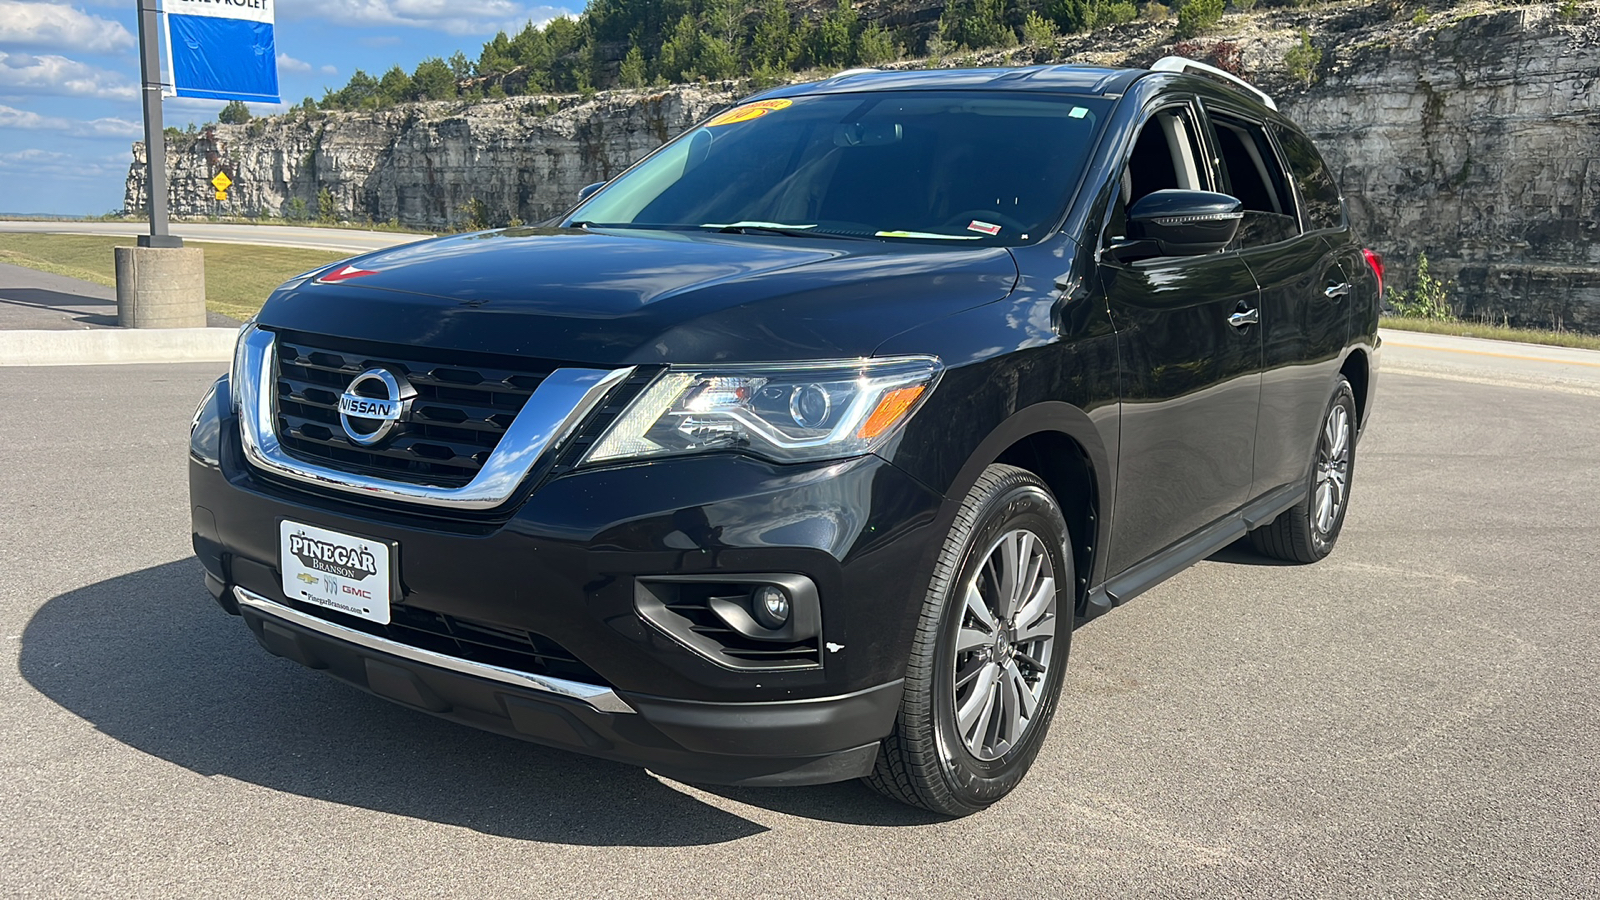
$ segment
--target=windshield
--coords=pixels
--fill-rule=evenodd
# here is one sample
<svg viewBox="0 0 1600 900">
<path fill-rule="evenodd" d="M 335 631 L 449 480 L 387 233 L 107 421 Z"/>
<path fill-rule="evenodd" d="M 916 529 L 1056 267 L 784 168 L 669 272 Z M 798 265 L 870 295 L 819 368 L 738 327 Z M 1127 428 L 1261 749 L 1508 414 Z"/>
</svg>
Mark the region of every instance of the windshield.
<svg viewBox="0 0 1600 900">
<path fill-rule="evenodd" d="M 1044 95 L 961 92 L 882 92 L 785 98 L 741 105 L 690 131 L 606 187 L 575 210 L 568 221 L 590 227 L 663 228 L 979 244 L 1017 244 L 1039 236 L 1053 226 L 1080 174 L 1108 101 Z"/>
</svg>

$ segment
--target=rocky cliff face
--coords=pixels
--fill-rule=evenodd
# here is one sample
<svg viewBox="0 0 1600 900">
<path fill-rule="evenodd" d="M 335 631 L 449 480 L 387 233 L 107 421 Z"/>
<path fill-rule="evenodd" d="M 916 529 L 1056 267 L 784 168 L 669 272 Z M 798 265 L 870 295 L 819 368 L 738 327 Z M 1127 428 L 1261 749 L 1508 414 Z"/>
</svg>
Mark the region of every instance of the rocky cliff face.
<svg viewBox="0 0 1600 900">
<path fill-rule="evenodd" d="M 686 86 L 654 93 L 606 92 L 586 101 L 576 96 L 517 98 L 476 103 L 443 102 L 416 104 L 383 111 L 271 118 L 244 125 L 218 125 L 198 135 L 168 139 L 170 198 L 173 216 L 318 216 L 326 211 L 345 221 L 397 222 L 423 228 L 468 227 L 475 219 L 487 224 L 540 221 L 569 208 L 582 186 L 607 179 L 697 121 L 732 103 L 738 96 L 731 87 Z M 127 210 L 143 209 L 146 195 L 145 157 L 143 143 L 136 144 L 125 195 Z M 216 201 L 211 179 L 223 169 L 233 182 L 226 201 Z M 325 189 L 334 208 L 320 211 L 319 200 Z"/>
<path fill-rule="evenodd" d="M 1408 286 L 1419 253 L 1427 253 L 1434 272 L 1454 282 L 1451 298 L 1462 314 L 1518 324 L 1600 331 L 1600 28 L 1592 2 L 1574 22 L 1551 4 L 1456 10 L 1417 26 L 1400 7 L 1351 5 L 1316 11 L 1284 10 L 1230 17 L 1198 49 L 1231 44 L 1250 77 L 1274 93 L 1285 110 L 1313 135 L 1335 169 L 1364 240 L 1390 260 L 1390 285 Z M 213 136 L 169 141 L 173 211 L 179 215 L 318 215 L 318 197 L 325 188 L 339 217 L 437 228 L 546 219 L 568 207 L 583 185 L 604 179 L 745 92 L 732 84 L 678 87 L 657 92 L 605 92 L 596 97 L 517 98 L 476 104 L 432 103 L 372 113 L 343 113 L 216 127 Z M 944 65 L 1062 60 L 1102 64 L 1146 64 L 1171 50 L 1171 27 L 1140 22 L 1113 33 L 1065 38 L 1054 48 L 1028 48 L 945 60 Z M 1307 27 L 1324 55 L 1315 86 L 1303 90 L 1284 71 L 1282 54 Z M 143 147 L 136 145 L 124 203 L 130 211 L 144 206 Z M 235 182 L 225 203 L 216 201 L 209 181 L 221 166 Z"/>
<path fill-rule="evenodd" d="M 1427 253 L 1433 272 L 1457 282 L 1451 296 L 1463 314 L 1503 322 L 1600 332 L 1600 32 L 1591 9 L 1587 26 L 1569 24 L 1550 7 L 1526 7 L 1461 19 L 1419 32 L 1340 49 L 1338 63 L 1311 92 L 1284 98 L 1286 111 L 1314 137 L 1335 170 L 1365 240 L 1396 263 L 1390 284 L 1407 283 L 1419 254 Z"/>
</svg>

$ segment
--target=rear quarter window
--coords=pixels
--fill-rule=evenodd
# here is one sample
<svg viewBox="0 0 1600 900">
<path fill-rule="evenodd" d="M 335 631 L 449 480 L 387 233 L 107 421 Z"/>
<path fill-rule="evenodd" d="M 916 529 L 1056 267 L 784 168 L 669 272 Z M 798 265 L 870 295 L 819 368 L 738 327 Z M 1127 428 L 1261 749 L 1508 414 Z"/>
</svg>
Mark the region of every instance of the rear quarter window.
<svg viewBox="0 0 1600 900">
<path fill-rule="evenodd" d="M 1337 229 L 1344 226 L 1345 219 L 1339 190 L 1320 155 L 1309 139 L 1298 133 L 1278 126 L 1273 127 L 1305 207 L 1309 230 Z"/>
</svg>

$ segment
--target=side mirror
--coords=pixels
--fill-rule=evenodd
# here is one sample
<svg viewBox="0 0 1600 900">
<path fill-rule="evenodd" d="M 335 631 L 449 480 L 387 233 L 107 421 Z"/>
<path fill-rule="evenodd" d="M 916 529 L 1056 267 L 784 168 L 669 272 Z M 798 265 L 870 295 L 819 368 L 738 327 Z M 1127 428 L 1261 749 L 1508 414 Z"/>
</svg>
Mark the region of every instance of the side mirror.
<svg viewBox="0 0 1600 900">
<path fill-rule="evenodd" d="M 1140 198 L 1127 210 L 1127 237 L 1133 242 L 1144 242 L 1162 256 L 1193 256 L 1221 252 L 1233 239 L 1243 218 L 1242 201 L 1227 194 L 1190 190 L 1159 190 Z"/>
<path fill-rule="evenodd" d="M 577 201 L 581 203 L 586 200 L 607 184 L 608 182 L 603 181 L 590 184 L 580 189 L 577 196 Z"/>
</svg>

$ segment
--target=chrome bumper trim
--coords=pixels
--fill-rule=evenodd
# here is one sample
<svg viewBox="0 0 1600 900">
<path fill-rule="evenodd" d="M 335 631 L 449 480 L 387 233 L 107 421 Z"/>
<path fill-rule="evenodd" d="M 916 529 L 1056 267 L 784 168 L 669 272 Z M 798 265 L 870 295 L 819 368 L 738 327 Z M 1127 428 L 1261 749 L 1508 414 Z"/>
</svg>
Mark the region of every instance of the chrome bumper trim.
<svg viewBox="0 0 1600 900">
<path fill-rule="evenodd" d="M 285 453 L 276 432 L 276 416 L 273 407 L 277 365 L 274 333 L 249 326 L 241 336 L 233 380 L 236 408 L 242 424 L 242 440 L 245 457 L 254 466 L 277 475 L 326 488 L 378 498 L 465 510 L 488 510 L 505 503 L 545 453 L 565 440 L 615 386 L 632 374 L 633 366 L 610 370 L 571 368 L 557 369 L 541 381 L 472 482 L 458 488 L 442 488 L 368 477 L 296 459 Z"/>
<path fill-rule="evenodd" d="M 254 611 L 333 638 L 418 663 L 582 702 L 603 713 L 636 713 L 635 709 L 608 687 L 518 671 L 471 661 L 407 645 L 336 624 L 301 612 L 236 586 L 233 590 L 239 604 Z"/>
</svg>

